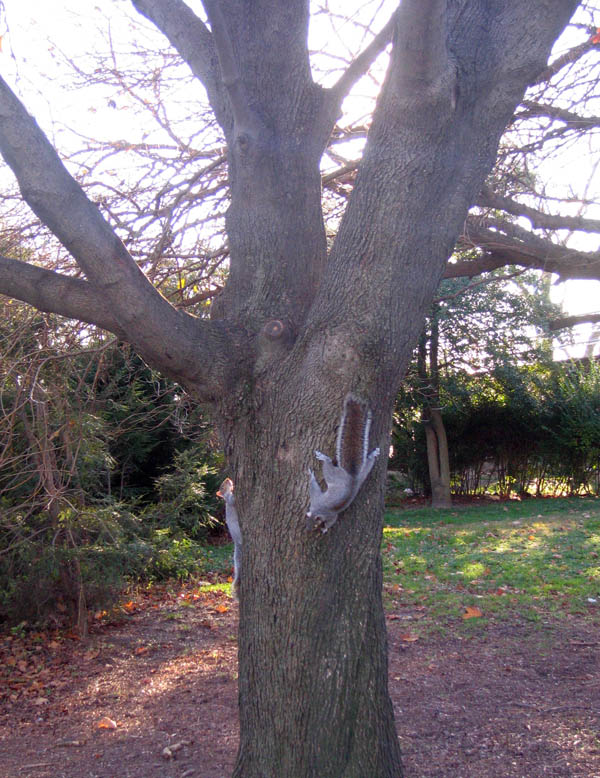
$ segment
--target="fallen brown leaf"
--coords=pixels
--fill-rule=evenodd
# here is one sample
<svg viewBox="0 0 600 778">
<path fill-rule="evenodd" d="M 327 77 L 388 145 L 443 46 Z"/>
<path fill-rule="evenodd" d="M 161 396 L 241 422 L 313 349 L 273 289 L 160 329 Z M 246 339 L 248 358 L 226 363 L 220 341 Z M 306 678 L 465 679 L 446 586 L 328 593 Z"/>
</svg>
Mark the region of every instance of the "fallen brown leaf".
<svg viewBox="0 0 600 778">
<path fill-rule="evenodd" d="M 97 728 L 108 729 L 117 729 L 117 723 L 113 720 L 105 716 L 98 721 L 96 725 Z"/>
<path fill-rule="evenodd" d="M 405 642 L 414 642 L 418 640 L 420 636 L 413 633 L 405 633 L 399 635 L 400 639 Z"/>
</svg>

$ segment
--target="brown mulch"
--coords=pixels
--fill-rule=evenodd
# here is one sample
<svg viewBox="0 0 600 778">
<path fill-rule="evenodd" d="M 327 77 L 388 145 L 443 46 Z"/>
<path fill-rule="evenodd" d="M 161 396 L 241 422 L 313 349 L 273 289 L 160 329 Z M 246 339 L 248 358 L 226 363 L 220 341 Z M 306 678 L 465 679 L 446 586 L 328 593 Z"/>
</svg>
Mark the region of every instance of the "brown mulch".
<svg viewBox="0 0 600 778">
<path fill-rule="evenodd" d="M 189 590 L 148 594 L 124 605 L 122 620 L 97 625 L 85 644 L 63 633 L 0 637 L 0 778 L 224 778 L 231 774 L 237 746 L 236 693 L 236 608 L 223 593 L 199 594 Z M 418 638 L 392 617 L 389 624 L 391 690 L 404 757 L 406 778 L 580 778 L 600 778 L 600 640 L 597 627 L 580 616 L 551 625 L 530 624 L 488 625 L 473 634 Z"/>
</svg>

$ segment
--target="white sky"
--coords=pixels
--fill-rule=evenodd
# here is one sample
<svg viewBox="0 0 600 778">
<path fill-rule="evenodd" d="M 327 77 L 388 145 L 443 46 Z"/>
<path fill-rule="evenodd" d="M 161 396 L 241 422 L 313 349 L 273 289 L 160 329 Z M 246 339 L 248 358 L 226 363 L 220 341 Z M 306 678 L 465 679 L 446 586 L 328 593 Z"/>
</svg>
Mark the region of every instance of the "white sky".
<svg viewBox="0 0 600 778">
<path fill-rule="evenodd" d="M 60 146 L 61 140 L 60 119 L 68 116 L 72 127 L 78 126 L 83 133 L 94 132 L 98 137 L 104 118 L 93 106 L 82 104 L 82 94 L 56 88 L 62 77 L 57 55 L 57 48 L 75 58 L 88 52 L 98 39 L 98 29 L 109 29 L 118 49 L 120 43 L 127 44 L 132 34 L 149 41 L 152 45 L 166 47 L 166 40 L 134 11 L 129 0 L 61 0 L 4 0 L 6 18 L 0 28 L 3 35 L 0 57 L 3 75 L 16 90 L 41 125 Z M 562 302 L 567 313 L 581 313 L 600 310 L 600 281 L 570 281 L 553 287 L 555 299 Z M 374 25 L 379 30 L 394 6 L 395 0 L 356 3 L 364 24 L 371 23 L 375 10 L 380 10 Z M 317 17 L 311 32 L 311 44 L 315 46 L 327 41 L 332 45 L 335 38 L 326 17 Z M 128 137 L 127 115 L 110 112 L 106 130 L 114 137 Z M 552 170 L 555 186 L 572 181 L 577 160 L 565 159 L 563 164 Z M 330 7 L 339 6 L 340 13 L 350 5 L 349 0 L 330 0 Z M 585 340 L 592 329 L 589 325 L 581 328 L 577 340 Z M 598 250 L 597 236 L 593 237 L 595 245 L 579 246 L 587 250 Z M 197 10 L 200 6 L 200 0 L 187 0 Z M 135 20 L 135 34 L 127 21 L 128 17 Z M 354 50 L 362 48 L 362 41 L 354 40 Z M 590 169 L 587 163 L 582 173 Z"/>
</svg>

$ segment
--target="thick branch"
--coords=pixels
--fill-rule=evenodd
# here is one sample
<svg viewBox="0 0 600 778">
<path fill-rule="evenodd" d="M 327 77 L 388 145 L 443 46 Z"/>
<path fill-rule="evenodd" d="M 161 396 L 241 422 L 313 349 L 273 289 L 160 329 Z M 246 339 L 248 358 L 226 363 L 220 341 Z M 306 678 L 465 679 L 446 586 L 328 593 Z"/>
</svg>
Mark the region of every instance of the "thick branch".
<svg viewBox="0 0 600 778">
<path fill-rule="evenodd" d="M 226 134 L 232 129 L 232 119 L 228 103 L 222 90 L 219 64 L 212 35 L 206 26 L 182 0 L 131 0 L 137 11 L 151 21 L 161 31 L 190 67 L 193 73 L 205 87 L 217 120 Z"/>
<path fill-rule="evenodd" d="M 407 95 L 411 93 L 417 96 L 424 89 L 430 89 L 437 84 L 447 72 L 448 64 L 448 54 L 446 42 L 446 2 L 442 0 L 421 0 L 421 2 L 409 2 L 405 0 L 401 5 L 398 14 L 398 25 L 400 32 L 396 44 L 398 48 L 398 71 L 400 87 Z"/>
<path fill-rule="evenodd" d="M 511 263 L 507 256 L 493 253 L 486 253 L 474 259 L 462 260 L 448 262 L 443 273 L 443 278 L 447 279 L 456 278 L 473 278 L 478 275 L 484 273 L 490 272 Z M 474 245 L 470 242 L 469 246 Z"/>
<path fill-rule="evenodd" d="M 565 66 L 574 62 L 594 47 L 593 36 L 590 39 L 572 48 L 559 57 L 538 74 L 535 80 L 530 85 L 539 84 L 548 81 L 555 75 Z"/>
<path fill-rule="evenodd" d="M 106 294 L 121 324 L 134 340 L 142 341 L 152 318 L 163 327 L 176 314 L 173 308 L 152 286 L 139 269 L 95 204 L 89 200 L 80 186 L 69 173 L 41 130 L 4 82 L 0 78 L 0 151 L 17 178 L 24 199 L 42 221 L 71 253 L 99 293 Z M 156 316 L 148 318 L 148 311 L 154 308 Z"/>
<path fill-rule="evenodd" d="M 512 215 L 527 217 L 534 228 L 557 230 L 561 229 L 570 230 L 577 230 L 589 232 L 600 232 L 600 220 L 594 219 L 589 219 L 579 216 L 547 214 L 518 202 L 510 198 L 502 196 L 496 193 L 488 186 L 485 185 L 475 203 L 478 206 L 502 210 Z"/>
<path fill-rule="evenodd" d="M 339 327 L 343 343 L 358 341 L 361 328 L 380 334 L 379 312 L 393 312 L 386 321 L 392 321 L 389 342 L 395 344 L 389 372 L 393 379 L 402 354 L 409 354 L 422 319 L 420 312 L 431 299 L 465 221 L 465 217 L 492 166 L 500 136 L 523 97 L 524 89 L 543 70 L 550 48 L 576 6 L 575 0 L 555 0 L 524 4 L 516 0 L 500 4 L 404 0 L 399 7 L 396 33 L 388 71 L 379 97 L 356 182 L 329 257 L 329 263 L 308 323 L 318 329 Z M 517 262 L 529 266 L 541 266 L 539 251 L 526 253 L 516 239 L 494 250 L 495 255 L 504 249 L 503 261 L 483 259 L 474 276 L 488 263 L 494 267 Z M 471 247 L 489 242 L 495 235 L 490 229 L 488 234 L 471 238 Z M 398 301 L 403 300 L 404 310 L 396 310 Z M 383 382 L 387 364 L 377 379 Z M 596 256 L 586 258 L 590 264 L 596 261 Z M 561 250 L 572 259 L 574 254 Z M 393 329 L 402 320 L 402 328 Z"/>
<path fill-rule="evenodd" d="M 583 314 L 564 317 L 549 322 L 549 328 L 551 331 L 555 331 L 566 328 L 572 327 L 578 324 L 585 323 L 593 323 L 600 322 L 600 313 L 590 313 L 586 314 Z"/>
<path fill-rule="evenodd" d="M 16 176 L 25 201 L 70 252 L 84 271 L 96 295 L 104 300 L 111 313 L 110 330 L 121 332 L 148 362 L 195 390 L 196 394 L 211 398 L 219 395 L 241 369 L 241 361 L 248 350 L 247 346 L 234 342 L 237 336 L 223 325 L 201 321 L 175 308 L 155 289 L 135 263 L 99 210 L 69 173 L 40 129 L 4 82 L 0 78 L 0 151 Z M 55 311 L 63 312 L 57 299 Z"/>
<path fill-rule="evenodd" d="M 222 80 L 228 92 L 232 108 L 236 135 L 247 134 L 255 138 L 264 130 L 255 112 L 251 109 L 249 99 L 244 86 L 234 54 L 231 38 L 227 28 L 221 7 L 220 0 L 203 0 L 203 4 L 210 22 L 212 34 L 220 65 Z"/>
<path fill-rule="evenodd" d="M 514 234 L 510 235 L 490 229 L 478 223 L 477 218 L 469 218 L 465 233 L 459 240 L 459 246 L 471 248 L 476 247 L 485 252 L 485 256 L 472 260 L 466 260 L 448 264 L 444 274 L 446 278 L 463 276 L 472 277 L 482 272 L 487 272 L 505 265 L 518 265 L 547 271 L 558 274 L 563 279 L 600 279 L 600 252 L 582 252 L 564 247 L 530 234 L 514 225 L 510 226 Z"/>
<path fill-rule="evenodd" d="M 121 339 L 125 339 L 125 334 L 107 306 L 105 297 L 101 295 L 86 281 L 70 277 L 17 260 L 0 256 L 0 287 L 1 293 L 32 305 L 40 311 L 59 314 L 68 318 L 73 318 L 113 332 Z"/>
<path fill-rule="evenodd" d="M 563 122 L 568 128 L 578 131 L 594 128 L 600 126 L 600 117 L 596 116 L 583 116 L 556 105 L 543 104 L 526 100 L 522 102 L 523 108 L 517 112 L 516 118 L 521 119 L 533 117 L 543 117 Z"/>
<path fill-rule="evenodd" d="M 372 64 L 391 41 L 395 27 L 396 15 L 396 10 L 382 29 L 350 65 L 333 87 L 328 90 L 331 101 L 336 109 L 340 108 L 341 103 L 354 85 L 362 76 L 366 74 Z"/>
<path fill-rule="evenodd" d="M 445 302 L 458 298 L 470 290 L 491 283 L 510 280 L 523 274 L 526 270 L 520 269 L 503 275 L 486 276 L 471 282 L 452 294 L 448 294 L 434 298 L 434 303 Z M 460 275 L 456 276 L 444 274 L 443 278 L 464 277 L 464 275 Z"/>
</svg>

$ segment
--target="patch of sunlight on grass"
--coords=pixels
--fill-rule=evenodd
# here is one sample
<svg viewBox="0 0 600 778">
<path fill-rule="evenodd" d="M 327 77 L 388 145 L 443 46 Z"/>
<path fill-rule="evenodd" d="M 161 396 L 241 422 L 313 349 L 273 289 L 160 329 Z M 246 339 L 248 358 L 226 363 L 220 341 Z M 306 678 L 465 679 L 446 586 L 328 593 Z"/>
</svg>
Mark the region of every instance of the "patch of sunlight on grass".
<svg viewBox="0 0 600 778">
<path fill-rule="evenodd" d="M 480 562 L 472 562 L 464 565 L 460 567 L 460 571 L 465 578 L 466 579 L 471 580 L 480 578 L 485 572 L 486 568 L 485 565 Z"/>
<path fill-rule="evenodd" d="M 549 525 L 548 521 L 543 522 L 537 521 L 529 525 L 530 530 L 535 533 L 539 533 L 545 535 L 549 535 L 553 533 L 554 528 Z"/>
<path fill-rule="evenodd" d="M 568 618 L 573 612 L 595 621 L 600 620 L 600 606 L 594 605 L 600 598 L 600 500 L 562 500 L 559 506 L 550 501 L 529 501 L 511 506 L 508 516 L 503 506 L 487 506 L 485 511 L 456 509 L 452 514 L 420 511 L 409 518 L 410 510 L 393 517 L 394 526 L 385 528 L 382 548 L 385 582 L 392 587 L 386 591 L 389 606 L 418 606 L 422 623 L 441 628 L 451 622 L 460 624 L 464 607 L 475 605 L 483 611 L 483 617 L 472 621 L 482 625 L 487 619 L 543 621 L 549 618 Z"/>
<path fill-rule="evenodd" d="M 406 537 L 416 537 L 422 534 L 429 535 L 432 529 L 420 526 L 400 527 L 389 527 L 385 526 L 383 530 L 384 538 L 390 539 L 395 537 L 399 538 Z"/>
<path fill-rule="evenodd" d="M 222 592 L 231 593 L 231 583 L 223 582 L 218 582 L 216 583 L 206 583 L 199 586 L 198 591 L 202 593 L 215 592 Z"/>
<path fill-rule="evenodd" d="M 384 540 L 386 539 L 390 540 L 396 537 L 401 537 L 404 533 L 404 528 L 392 527 L 387 526 L 383 528 L 383 532 Z"/>
</svg>

